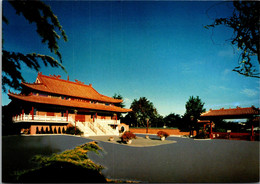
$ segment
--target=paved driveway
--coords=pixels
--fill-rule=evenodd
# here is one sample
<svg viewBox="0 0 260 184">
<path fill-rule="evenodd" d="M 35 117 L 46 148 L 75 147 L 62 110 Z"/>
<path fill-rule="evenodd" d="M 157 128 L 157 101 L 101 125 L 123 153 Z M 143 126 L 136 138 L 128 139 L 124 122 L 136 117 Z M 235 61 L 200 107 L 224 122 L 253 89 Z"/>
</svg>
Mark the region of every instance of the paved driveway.
<svg viewBox="0 0 260 184">
<path fill-rule="evenodd" d="M 234 182 L 259 182 L 259 142 L 240 141 L 228 140 L 195 140 L 187 138 L 182 138 L 170 137 L 164 142 L 157 140 L 149 140 L 149 145 L 145 147 L 140 147 L 140 144 L 146 144 L 148 140 L 143 139 L 139 139 L 130 146 L 122 144 L 107 142 L 107 138 L 103 137 L 91 138 L 98 140 L 100 145 L 105 150 L 98 156 L 91 152 L 89 154 L 90 158 L 97 163 L 103 164 L 106 168 L 103 172 L 106 177 L 114 179 L 133 180 L 148 182 Z M 87 142 L 93 141 L 89 138 L 76 137 L 60 135 L 52 136 L 14 136 L 2 137 L 2 176 L 3 181 L 11 181 L 10 175 L 14 170 L 28 169 L 34 166 L 29 160 L 36 154 L 48 155 L 70 149 Z M 149 136 L 153 139 L 159 139 L 155 136 Z"/>
<path fill-rule="evenodd" d="M 177 141 L 170 144 L 164 144 L 155 146 L 143 147 L 137 147 L 100 141 L 99 144 L 105 151 L 99 156 L 90 153 L 90 158 L 96 162 L 105 166 L 106 168 L 103 172 L 107 178 L 135 180 L 145 182 L 259 182 L 259 142 L 240 141 L 228 140 L 196 140 L 185 138 L 169 137 L 167 141 Z M 156 139 L 156 136 L 149 136 L 152 138 Z"/>
</svg>

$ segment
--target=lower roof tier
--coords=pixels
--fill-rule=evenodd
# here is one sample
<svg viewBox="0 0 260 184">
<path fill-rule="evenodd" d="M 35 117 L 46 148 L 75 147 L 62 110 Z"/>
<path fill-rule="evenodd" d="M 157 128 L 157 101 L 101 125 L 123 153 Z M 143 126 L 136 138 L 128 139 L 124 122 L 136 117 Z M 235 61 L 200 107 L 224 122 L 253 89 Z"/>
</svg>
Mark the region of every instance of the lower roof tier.
<svg viewBox="0 0 260 184">
<path fill-rule="evenodd" d="M 10 93 L 8 94 L 11 99 L 15 99 L 27 102 L 42 104 L 46 104 L 53 105 L 70 107 L 77 108 L 92 110 L 98 110 L 112 112 L 124 113 L 133 111 L 131 109 L 127 109 L 115 106 L 109 106 L 101 104 L 94 104 L 80 101 L 68 100 L 53 98 L 39 96 L 29 95 L 28 96 Z"/>
</svg>

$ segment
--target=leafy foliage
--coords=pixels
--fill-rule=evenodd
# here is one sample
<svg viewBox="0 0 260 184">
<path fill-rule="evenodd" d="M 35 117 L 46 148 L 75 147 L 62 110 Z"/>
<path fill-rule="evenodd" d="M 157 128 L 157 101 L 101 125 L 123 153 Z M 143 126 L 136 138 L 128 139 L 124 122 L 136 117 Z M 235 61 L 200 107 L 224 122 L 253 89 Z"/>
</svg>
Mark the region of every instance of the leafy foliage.
<svg viewBox="0 0 260 184">
<path fill-rule="evenodd" d="M 199 129 L 199 132 L 196 136 L 197 139 L 204 139 L 208 138 L 208 136 L 206 132 L 206 130 L 205 132 L 202 128 L 200 131 Z"/>
<path fill-rule="evenodd" d="M 123 100 L 123 99 L 122 95 L 118 94 L 115 93 L 113 96 L 114 99 L 118 99 Z M 125 106 L 125 105 L 122 101 L 121 103 L 117 103 L 114 105 L 122 108 L 126 107 Z"/>
<path fill-rule="evenodd" d="M 136 135 L 133 133 L 129 131 L 128 131 L 124 132 L 124 133 L 121 137 L 121 141 L 124 142 L 125 142 L 132 139 L 136 139 Z"/>
<path fill-rule="evenodd" d="M 90 142 L 77 147 L 71 150 L 67 150 L 61 153 L 57 154 L 52 154 L 50 157 L 46 156 L 37 155 L 31 160 L 39 164 L 39 168 L 29 170 L 25 171 L 16 172 L 15 176 L 17 181 L 15 182 L 24 183 L 34 183 L 38 182 L 49 183 L 73 183 L 77 182 L 82 183 L 107 183 L 106 179 L 101 173 L 103 166 L 96 164 L 88 158 L 87 153 L 90 151 L 95 151 L 97 154 L 100 149 L 96 142 Z"/>
<path fill-rule="evenodd" d="M 74 126 L 70 124 L 68 124 L 67 127 L 66 134 L 76 135 L 80 135 L 84 133 L 82 132 L 77 128 L 79 127 L 76 127 L 76 134 L 75 131 L 75 126 Z"/>
<path fill-rule="evenodd" d="M 118 99 L 123 100 L 123 99 L 122 95 L 118 94 L 115 93 L 113 96 L 114 99 Z M 115 103 L 115 106 L 119 107 L 124 108 L 125 106 L 124 102 L 120 102 L 122 103 Z M 122 119 L 122 114 L 121 113 L 117 113 L 117 115 L 118 119 Z"/>
<path fill-rule="evenodd" d="M 201 113 L 205 112 L 207 110 L 204 107 L 204 105 L 205 103 L 201 101 L 201 99 L 197 96 L 196 98 L 192 96 L 191 95 L 189 99 L 186 103 L 185 108 L 186 106 L 186 111 L 184 116 L 193 118 L 194 122 L 195 121 L 200 118 Z"/>
<path fill-rule="evenodd" d="M 158 114 L 157 113 L 156 117 L 152 118 L 151 122 L 150 123 L 151 127 L 159 127 L 168 126 L 166 122 L 164 121 L 164 117 L 162 115 Z"/>
<path fill-rule="evenodd" d="M 5 50 L 3 44 L 2 57 L 2 69 L 3 73 L 2 78 L 2 88 L 6 93 L 6 87 L 8 86 L 14 89 L 19 90 L 21 89 L 20 82 L 24 80 L 24 79 L 21 73 L 22 69 L 21 67 L 23 62 L 27 67 L 39 72 L 40 66 L 40 61 L 42 61 L 45 66 L 49 65 L 52 67 L 60 67 L 66 72 L 65 68 L 62 64 L 62 57 L 59 51 L 58 40 L 62 37 L 63 41 L 67 41 L 67 37 L 64 30 L 60 24 L 56 15 L 55 16 L 50 7 L 41 1 L 32 1 L 26 0 L 24 1 L 8 1 L 13 7 L 16 11 L 16 14 L 24 16 L 24 17 L 30 24 L 35 23 L 37 28 L 36 30 L 42 41 L 42 43 L 47 44 L 50 52 L 55 54 L 59 59 L 59 61 L 50 56 L 46 55 L 39 54 L 33 53 L 24 54 L 19 52 L 14 52 Z M 3 22 L 8 23 L 8 19 L 3 15 Z M 60 35 L 55 31 L 58 30 Z"/>
<path fill-rule="evenodd" d="M 246 123 L 246 125 L 243 125 L 236 122 L 228 121 L 230 122 L 220 119 L 216 119 L 214 120 L 215 126 L 215 130 L 213 129 L 215 132 L 227 132 L 227 130 L 231 130 L 231 132 L 247 132 L 246 128 L 247 129 L 251 129 L 251 127 L 250 123 Z"/>
<path fill-rule="evenodd" d="M 147 98 L 143 97 L 140 97 L 139 100 L 134 99 L 134 100 L 131 105 L 132 112 L 130 112 L 129 111 L 128 116 L 130 122 L 135 124 L 135 126 L 141 126 L 146 127 L 147 125 L 147 117 L 149 120 L 149 124 L 157 119 L 158 119 L 159 115 L 157 112 L 157 111 L 152 102 L 150 102 Z"/>
<path fill-rule="evenodd" d="M 49 157 L 44 156 L 40 155 L 36 155 L 33 159 L 32 161 L 34 161 L 40 164 L 42 168 L 56 163 L 58 162 L 63 163 L 67 162 L 77 166 L 80 166 L 84 168 L 100 171 L 103 169 L 103 166 L 99 165 L 96 164 L 87 157 L 87 152 L 89 151 L 93 151 L 97 153 L 98 153 L 99 150 L 103 150 L 94 142 L 90 142 L 77 147 L 71 150 L 67 150 L 59 154 L 53 154 Z"/>
<path fill-rule="evenodd" d="M 167 138 L 169 135 L 167 132 L 163 131 L 158 131 L 157 134 L 158 137 L 163 137 Z"/>
<path fill-rule="evenodd" d="M 251 60 L 252 56 L 257 56 L 260 65 L 260 59 L 259 38 L 260 16 L 260 2 L 256 1 L 233 1 L 234 8 L 233 13 L 231 17 L 223 18 L 218 18 L 210 25 L 205 26 L 205 28 L 213 28 L 220 25 L 223 25 L 233 29 L 234 37 L 231 38 L 231 42 L 233 45 L 237 45 L 238 49 L 241 50 L 241 58 L 239 62 L 239 66 L 236 67 L 232 70 L 246 76 L 255 77 L 259 78 L 259 73 L 256 73 L 256 69 L 254 69 L 253 65 Z"/>
<path fill-rule="evenodd" d="M 182 119 L 180 115 L 178 114 L 172 113 L 170 114 L 165 117 L 164 118 L 165 125 L 169 127 L 176 127 L 180 128 L 182 123 Z"/>
<path fill-rule="evenodd" d="M 197 96 L 196 98 L 192 96 L 191 95 L 189 99 L 186 103 L 185 108 L 186 106 L 186 111 L 183 118 L 186 126 L 189 126 L 185 128 L 189 128 L 190 130 L 190 131 L 195 129 L 193 128 L 196 128 L 198 133 L 198 126 L 197 121 L 202 113 L 206 111 L 206 108 L 205 110 L 204 105 L 205 103 L 201 101 L 201 99 Z"/>
</svg>

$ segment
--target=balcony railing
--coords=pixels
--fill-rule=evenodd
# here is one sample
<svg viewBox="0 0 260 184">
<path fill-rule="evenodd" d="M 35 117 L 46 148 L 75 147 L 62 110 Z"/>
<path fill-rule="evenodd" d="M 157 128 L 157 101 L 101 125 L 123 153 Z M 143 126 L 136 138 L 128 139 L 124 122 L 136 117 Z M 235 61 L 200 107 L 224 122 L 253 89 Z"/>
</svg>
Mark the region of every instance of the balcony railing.
<svg viewBox="0 0 260 184">
<path fill-rule="evenodd" d="M 31 123 L 31 121 L 48 122 L 56 122 L 61 123 L 74 121 L 72 117 L 67 117 L 69 118 L 65 117 L 54 116 L 40 115 L 29 115 L 23 114 L 25 115 L 20 115 L 13 117 L 13 122 L 17 123 L 22 122 L 30 121 Z"/>
<path fill-rule="evenodd" d="M 120 120 L 114 120 L 100 119 L 95 119 L 95 122 L 100 123 L 104 123 L 110 125 L 115 125 L 113 124 L 118 125 L 120 124 Z"/>
<path fill-rule="evenodd" d="M 15 123 L 24 122 L 28 121 L 27 122 L 39 121 L 37 122 L 56 122 L 59 123 L 72 122 L 76 121 L 70 116 L 68 118 L 66 117 L 53 116 L 41 115 L 33 115 L 33 116 L 29 114 L 25 114 L 21 115 L 18 115 L 13 117 L 13 122 Z M 120 124 L 120 120 L 115 120 L 99 119 L 95 119 L 94 122 L 101 123 L 101 124 L 114 125 L 118 125 Z M 92 123 L 93 125 L 93 122 Z"/>
</svg>

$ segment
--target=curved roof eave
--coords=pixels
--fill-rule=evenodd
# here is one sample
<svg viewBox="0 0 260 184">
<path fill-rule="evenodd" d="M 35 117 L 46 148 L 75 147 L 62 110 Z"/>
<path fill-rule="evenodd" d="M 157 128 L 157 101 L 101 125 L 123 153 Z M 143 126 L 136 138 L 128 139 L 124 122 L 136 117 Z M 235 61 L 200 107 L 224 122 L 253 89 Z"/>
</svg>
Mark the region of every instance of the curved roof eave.
<svg viewBox="0 0 260 184">
<path fill-rule="evenodd" d="M 133 111 L 130 109 L 121 108 L 116 106 L 108 106 L 100 104 L 94 104 L 83 102 L 67 100 L 52 98 L 47 97 L 31 96 L 20 95 L 11 93 L 7 94 L 10 98 L 14 98 L 19 100 L 29 102 L 41 104 L 47 104 L 51 105 L 64 106 L 78 108 L 92 110 L 98 110 L 103 111 L 112 112 L 125 113 Z"/>
</svg>

